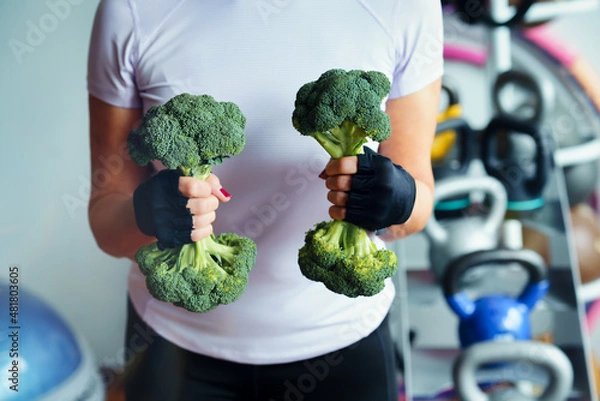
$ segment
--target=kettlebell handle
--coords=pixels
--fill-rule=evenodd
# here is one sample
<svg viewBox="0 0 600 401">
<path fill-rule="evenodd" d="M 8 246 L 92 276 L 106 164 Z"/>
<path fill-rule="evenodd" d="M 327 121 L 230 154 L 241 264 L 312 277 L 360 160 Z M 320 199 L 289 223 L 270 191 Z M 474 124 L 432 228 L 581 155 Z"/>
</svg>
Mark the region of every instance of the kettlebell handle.
<svg viewBox="0 0 600 401">
<path fill-rule="evenodd" d="M 446 107 L 446 109 L 459 104 L 459 100 L 458 91 L 454 87 L 450 85 L 446 82 L 442 82 L 441 89 L 446 95 L 448 100 L 448 104 Z"/>
<path fill-rule="evenodd" d="M 483 132 L 481 138 L 481 158 L 487 173 L 491 176 L 496 178 L 505 184 L 508 189 L 514 186 L 514 183 L 507 182 L 506 173 L 496 167 L 497 161 L 497 156 L 492 150 L 492 140 L 500 130 L 506 130 L 511 132 L 525 134 L 533 138 L 536 145 L 536 152 L 535 159 L 536 171 L 535 176 L 524 181 L 525 190 L 536 198 L 540 197 L 548 178 L 550 167 L 550 156 L 548 145 L 543 138 L 538 124 L 533 122 L 525 121 L 503 114 L 493 118 Z"/>
<path fill-rule="evenodd" d="M 486 364 L 502 362 L 518 362 L 531 363 L 544 368 L 551 375 L 546 388 L 539 398 L 534 398 L 530 400 L 547 401 L 567 400 L 573 384 L 573 368 L 569 359 L 556 345 L 533 341 L 517 341 L 505 342 L 487 341 L 474 344 L 463 350 L 455 360 L 453 366 L 453 378 L 456 392 L 459 398 L 464 401 L 489 401 L 494 400 L 494 395 L 484 393 L 478 385 L 476 375 L 477 369 Z M 522 399 L 527 399 L 524 395 Z"/>
<path fill-rule="evenodd" d="M 517 85 L 526 89 L 535 96 L 536 104 L 533 115 L 525 121 L 532 122 L 541 122 L 554 106 L 554 96 L 555 98 L 554 88 L 551 83 L 538 76 L 534 77 L 532 74 L 522 71 L 512 69 L 500 73 L 495 80 L 492 92 L 492 98 L 494 107 L 499 115 L 514 115 L 503 107 L 501 99 L 502 91 L 509 85 Z"/>
<path fill-rule="evenodd" d="M 502 184 L 495 178 L 484 176 L 479 177 L 453 177 L 438 181 L 435 188 L 434 195 L 434 204 L 448 198 L 463 195 L 467 195 L 478 190 L 492 195 L 492 203 L 487 218 L 483 224 L 482 231 L 482 235 L 492 235 L 500 229 L 505 216 L 507 199 L 506 191 Z M 438 243 L 446 243 L 448 234 L 447 231 L 439 222 L 433 213 L 425 226 L 424 233 L 429 236 L 432 241 Z"/>
<path fill-rule="evenodd" d="M 475 134 L 474 132 L 466 120 L 462 118 L 454 118 L 443 121 L 437 124 L 436 129 L 436 134 L 448 131 L 455 131 L 458 136 L 459 152 L 459 157 L 458 159 L 460 167 L 452 171 L 454 175 L 464 175 L 467 171 L 474 156 L 473 144 L 475 141 Z M 438 169 L 434 167 L 434 176 L 438 175 L 436 173 Z"/>
<path fill-rule="evenodd" d="M 531 310 L 544 295 L 548 291 L 547 270 L 544 260 L 538 253 L 529 249 L 495 249 L 474 252 L 458 258 L 450 262 L 442 279 L 442 286 L 445 297 L 451 309 L 462 319 L 469 317 L 475 309 L 474 301 L 467 297 L 466 293 L 459 288 L 459 280 L 467 271 L 479 266 L 490 267 L 500 264 L 518 263 L 528 272 L 528 281 L 517 300 Z"/>
</svg>

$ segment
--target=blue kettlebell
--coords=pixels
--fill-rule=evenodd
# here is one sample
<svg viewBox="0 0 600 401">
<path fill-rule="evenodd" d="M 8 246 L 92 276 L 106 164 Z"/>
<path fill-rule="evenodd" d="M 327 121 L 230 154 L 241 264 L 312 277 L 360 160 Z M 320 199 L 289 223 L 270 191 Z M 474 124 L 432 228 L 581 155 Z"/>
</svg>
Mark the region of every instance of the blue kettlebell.
<svg viewBox="0 0 600 401">
<path fill-rule="evenodd" d="M 474 252 L 463 256 L 451 262 L 444 275 L 442 284 L 445 297 L 449 306 L 459 318 L 459 339 L 463 348 L 479 342 L 497 340 L 531 340 L 531 328 L 529 318 L 529 313 L 540 299 L 544 297 L 549 287 L 546 266 L 541 256 L 534 251 L 527 249 L 495 249 Z M 486 295 L 474 300 L 467 295 L 466 291 L 459 288 L 459 280 L 467 271 L 480 266 L 493 268 L 498 266 L 515 263 L 527 270 L 529 280 L 519 296 L 515 298 L 504 294 L 496 294 Z"/>
</svg>

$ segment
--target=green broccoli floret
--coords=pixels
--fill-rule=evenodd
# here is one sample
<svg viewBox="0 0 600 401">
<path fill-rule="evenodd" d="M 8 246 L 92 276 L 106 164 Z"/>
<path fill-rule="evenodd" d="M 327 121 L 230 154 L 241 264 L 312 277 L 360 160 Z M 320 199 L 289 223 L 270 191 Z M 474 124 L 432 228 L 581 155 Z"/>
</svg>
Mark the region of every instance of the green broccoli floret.
<svg viewBox="0 0 600 401">
<path fill-rule="evenodd" d="M 370 139 L 380 142 L 389 138 L 391 131 L 389 116 L 381 109 L 381 103 L 390 90 L 390 82 L 382 72 L 370 71 L 333 69 L 322 74 L 317 81 L 307 83 L 298 90 L 292 119 L 293 125 L 301 134 L 315 138 L 333 158 L 357 155 L 363 153 L 363 145 Z M 298 262 L 302 274 L 310 280 L 321 282 L 331 291 L 351 297 L 376 295 L 384 288 L 384 280 L 394 275 L 397 270 L 397 256 L 391 251 L 377 248 L 365 229 L 344 221 L 329 221 L 319 223 L 306 233 L 304 245 L 299 251 Z"/>
<path fill-rule="evenodd" d="M 180 169 L 184 175 L 204 179 L 209 175 L 212 166 L 221 163 L 224 158 L 238 154 L 243 150 L 246 140 L 244 132 L 246 119 L 237 105 L 231 102 L 217 102 L 211 95 L 194 95 L 183 93 L 172 98 L 164 104 L 151 107 L 144 115 L 140 126 L 132 130 L 127 139 L 128 150 L 133 161 L 143 167 L 153 160 L 160 160 L 168 169 Z"/>
<path fill-rule="evenodd" d="M 131 131 L 127 140 L 128 150 L 133 161 L 143 166 L 154 160 L 160 160 L 168 169 L 179 169 L 183 175 L 203 179 L 208 177 L 213 166 L 220 163 L 226 158 L 240 153 L 246 144 L 244 131 L 246 119 L 236 104 L 229 102 L 218 102 L 210 95 L 194 95 L 183 93 L 172 98 L 163 105 L 154 106 L 145 113 L 140 126 Z M 140 248 L 134 257 L 146 279 L 147 288 L 154 297 L 195 312 L 204 312 L 214 309 L 219 305 L 236 301 L 246 288 L 249 273 L 256 261 L 256 245 L 251 239 L 232 233 L 225 233 L 216 237 L 212 235 L 202 240 L 174 248 L 161 249 L 156 242 Z"/>
<path fill-rule="evenodd" d="M 356 155 L 362 153 L 362 147 L 370 138 L 375 141 L 381 142 L 388 138 L 391 132 L 391 128 L 388 115 L 381 109 L 382 100 L 390 92 L 390 82 L 383 72 L 372 71 L 332 69 L 322 74 L 318 80 L 307 83 L 301 87 L 297 93 L 292 119 L 293 125 L 301 134 L 314 137 L 333 158 Z"/>
<path fill-rule="evenodd" d="M 305 277 L 311 280 L 321 282 L 330 290 L 350 297 L 365 296 L 371 296 L 380 292 L 385 286 L 384 280 L 393 275 L 397 270 L 397 258 L 394 252 L 387 250 L 380 250 L 369 237 L 365 230 L 352 224 L 341 221 L 328 221 L 319 223 L 307 233 L 305 246 L 300 249 L 298 258 L 301 271 Z"/>
<path fill-rule="evenodd" d="M 179 248 L 168 248 L 162 251 L 156 243 L 140 248 L 135 256 L 141 270 L 146 276 L 146 281 L 149 292 L 156 298 L 195 312 L 205 312 L 213 309 L 222 304 L 226 304 L 236 301 L 245 290 L 248 280 L 248 274 L 254 265 L 256 257 L 256 245 L 251 239 L 231 233 L 225 233 L 217 237 L 213 235 L 203 240 L 184 245 Z"/>
</svg>

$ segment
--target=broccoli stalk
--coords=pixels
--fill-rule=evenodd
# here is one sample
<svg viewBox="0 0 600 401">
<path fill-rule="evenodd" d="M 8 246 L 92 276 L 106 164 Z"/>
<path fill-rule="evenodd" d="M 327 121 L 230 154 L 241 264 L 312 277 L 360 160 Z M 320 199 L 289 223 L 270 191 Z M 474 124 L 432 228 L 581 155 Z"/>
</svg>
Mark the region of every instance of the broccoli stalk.
<svg viewBox="0 0 600 401">
<path fill-rule="evenodd" d="M 194 168 L 190 168 L 179 166 L 179 169 L 184 176 L 194 177 L 194 178 L 202 180 L 206 180 L 209 176 L 212 170 L 213 165 L 201 165 Z"/>
<path fill-rule="evenodd" d="M 341 221 L 333 221 L 326 232 L 323 236 L 323 240 L 329 242 L 337 244 L 340 248 L 345 250 L 348 256 L 364 257 L 373 252 L 375 252 L 379 249 L 369 237 L 366 231 L 353 224 L 346 223 Z"/>
<path fill-rule="evenodd" d="M 313 136 L 318 142 L 329 154 L 332 158 L 337 159 L 346 156 L 354 156 L 362 153 L 362 147 L 368 141 L 366 132 L 361 128 L 348 120 L 344 120 L 340 125 L 325 131 L 314 132 Z"/>
<path fill-rule="evenodd" d="M 192 95 L 185 93 L 174 97 L 164 104 L 150 108 L 143 118 L 142 124 L 130 133 L 127 140 L 129 152 L 133 161 L 143 166 L 154 160 L 160 160 L 167 168 L 177 169 L 184 175 L 204 180 L 209 176 L 214 165 L 221 163 L 223 159 L 241 152 L 245 144 L 244 128 L 246 120 L 239 108 L 231 102 L 218 102 L 209 95 Z M 147 290 L 157 299 L 174 304 L 194 312 L 206 312 L 220 305 L 236 301 L 246 288 L 249 273 L 256 261 L 256 245 L 251 239 L 231 233 L 225 233 L 216 237 L 212 235 L 201 240 L 175 248 L 160 249 L 157 242 L 140 248 L 134 257 L 146 279 Z"/>
<path fill-rule="evenodd" d="M 388 115 L 381 110 L 381 102 L 390 90 L 390 82 L 384 74 L 374 71 L 332 69 L 322 74 L 317 81 L 307 83 L 300 88 L 297 94 L 292 120 L 293 126 L 303 135 L 313 137 L 334 159 L 361 154 L 369 139 L 380 142 L 390 137 L 391 127 Z M 391 251 L 378 248 L 365 229 L 344 221 L 328 221 L 319 223 L 306 233 L 304 244 L 298 255 L 298 264 L 303 275 L 311 280 L 321 282 L 331 291 L 351 297 L 376 295 L 384 288 L 386 279 L 397 272 L 397 256 Z"/>
</svg>

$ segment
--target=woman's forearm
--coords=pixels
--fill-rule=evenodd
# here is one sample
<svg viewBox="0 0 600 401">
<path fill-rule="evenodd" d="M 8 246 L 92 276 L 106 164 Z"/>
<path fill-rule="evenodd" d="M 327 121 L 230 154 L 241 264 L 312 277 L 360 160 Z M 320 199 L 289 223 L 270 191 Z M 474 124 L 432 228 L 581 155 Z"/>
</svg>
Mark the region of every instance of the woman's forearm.
<svg viewBox="0 0 600 401">
<path fill-rule="evenodd" d="M 433 192 L 430 186 L 418 180 L 415 180 L 416 188 L 416 194 L 415 203 L 411 214 L 409 218 L 405 223 L 397 225 L 393 225 L 387 228 L 384 233 L 379 236 L 383 241 L 392 241 L 407 237 L 420 231 L 424 228 L 432 212 L 433 206 Z"/>
<path fill-rule="evenodd" d="M 134 260 L 134 256 L 136 252 L 140 247 L 156 241 L 155 237 L 146 236 L 140 232 L 135 221 L 132 197 L 125 194 L 114 192 L 106 193 L 91 202 L 89 206 L 89 222 L 96 241 L 99 247 L 108 254 L 115 257 L 124 257 Z"/>
</svg>

